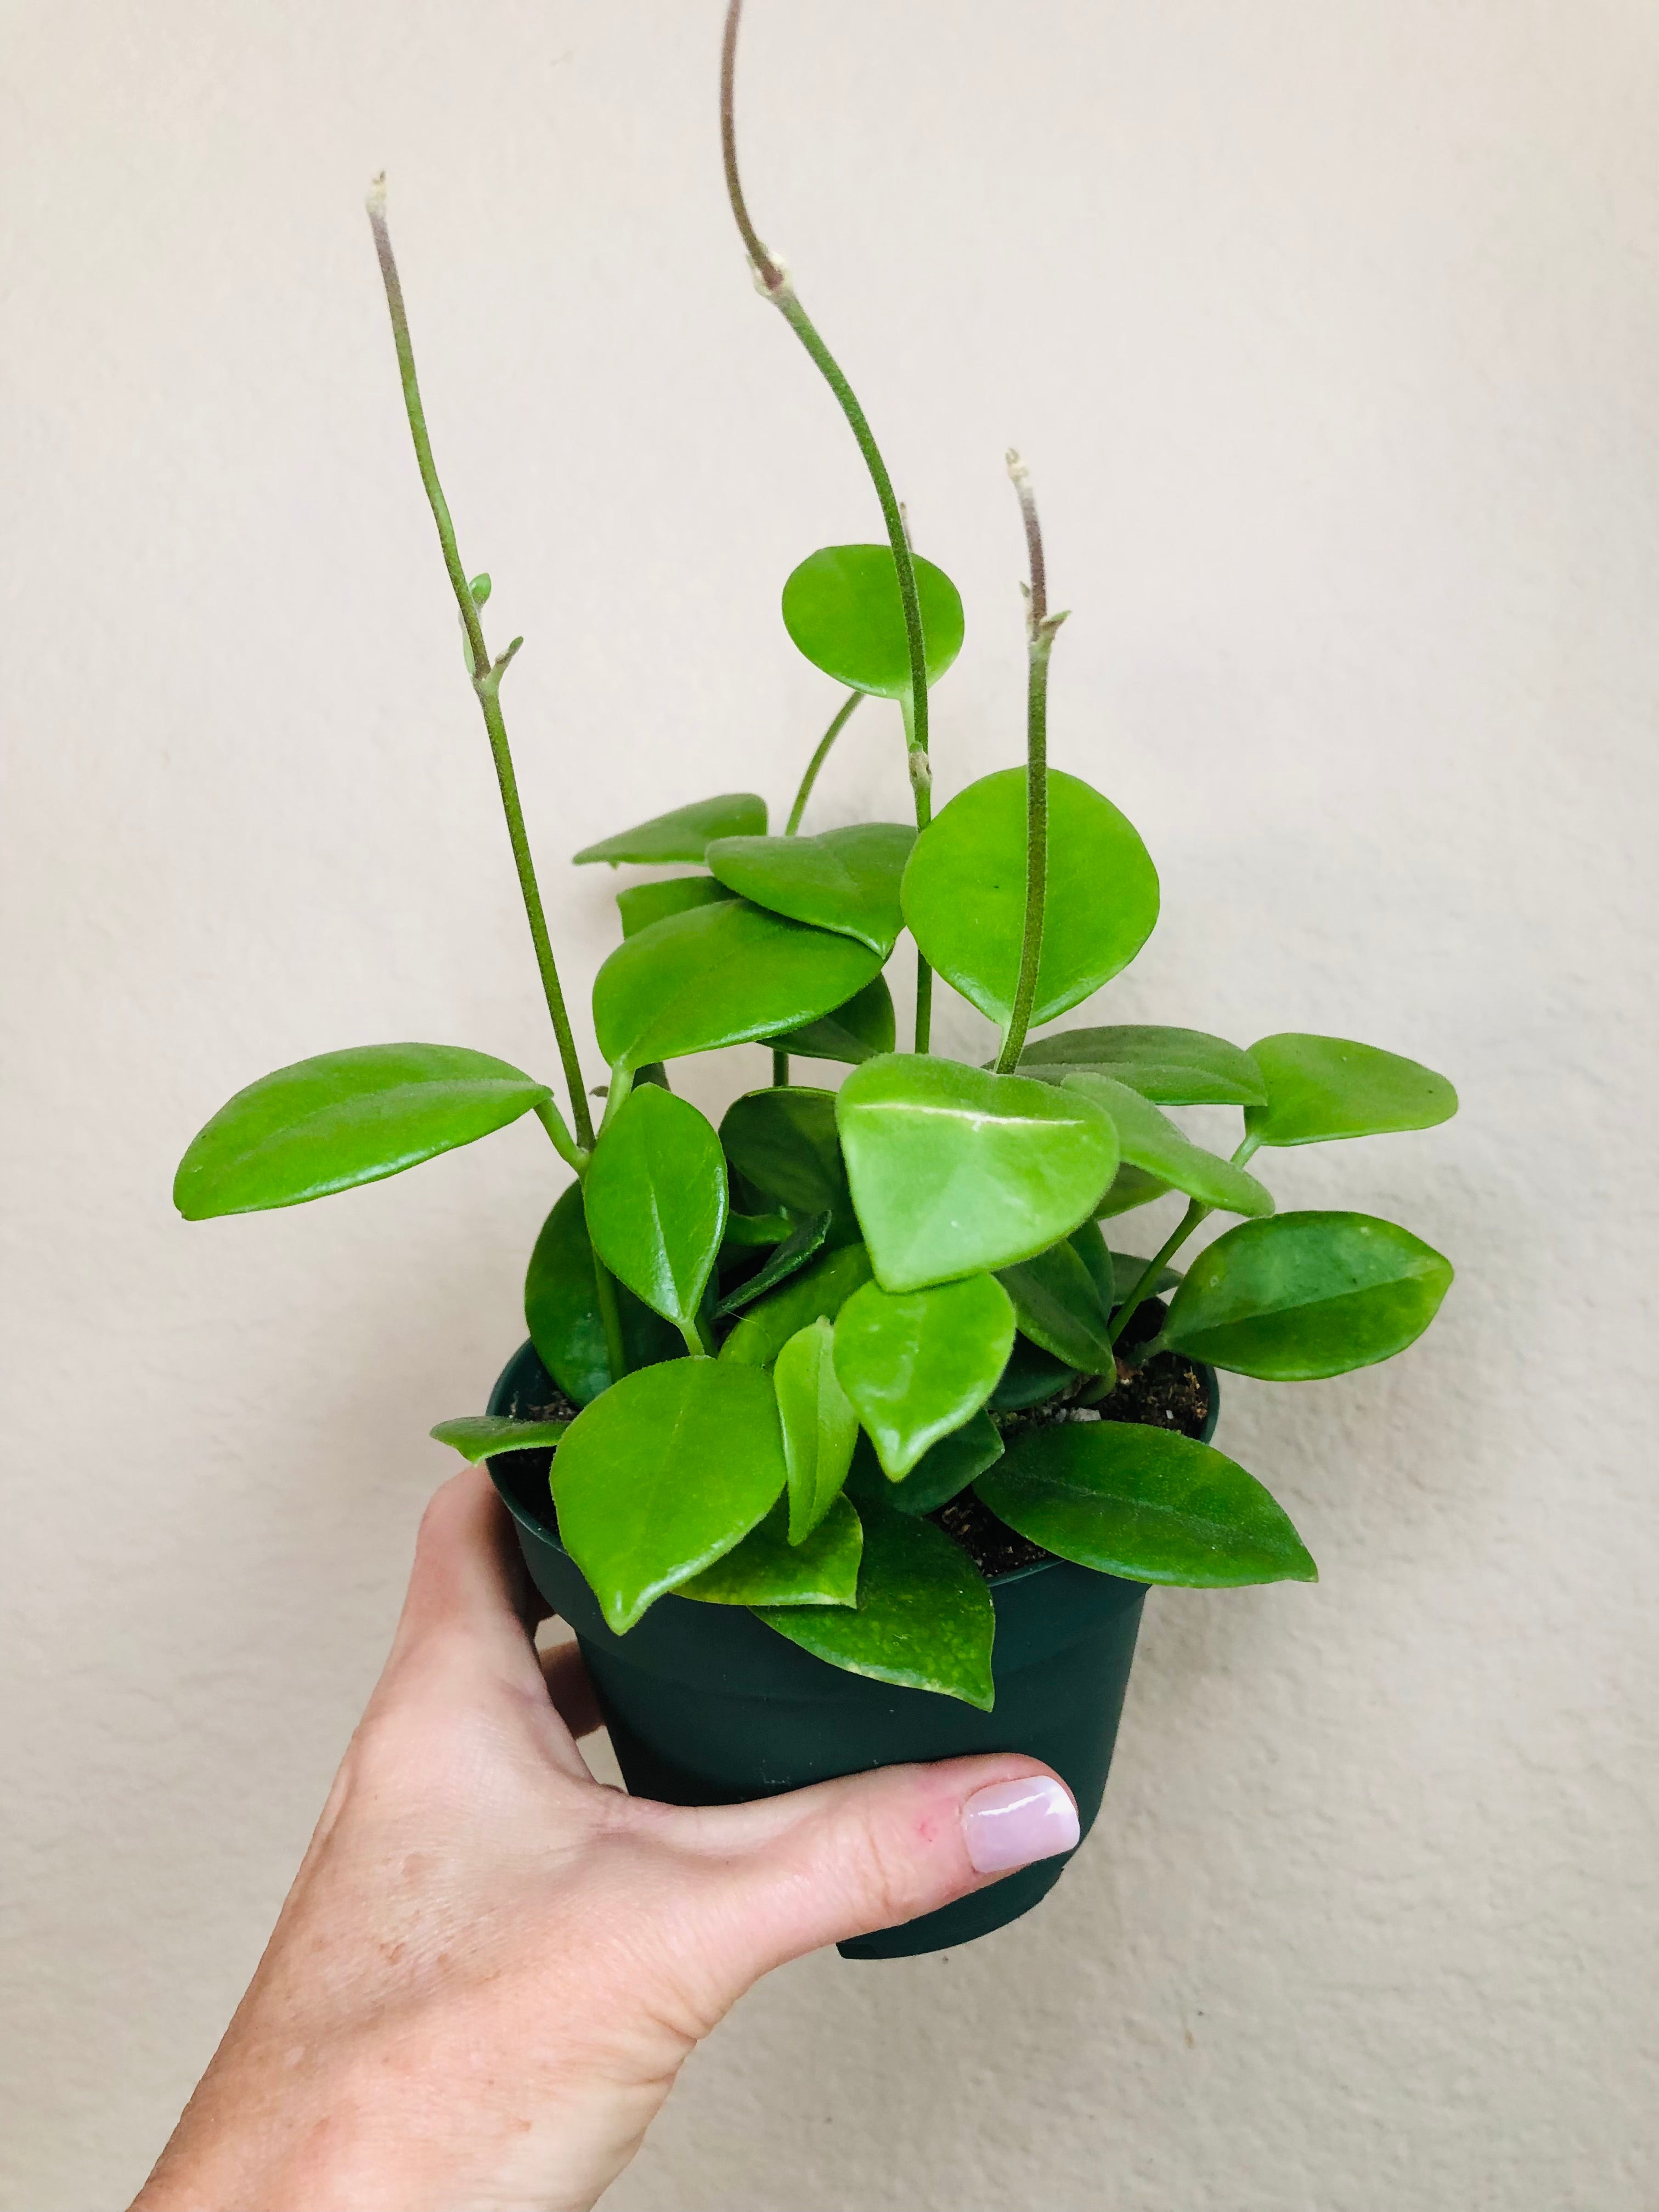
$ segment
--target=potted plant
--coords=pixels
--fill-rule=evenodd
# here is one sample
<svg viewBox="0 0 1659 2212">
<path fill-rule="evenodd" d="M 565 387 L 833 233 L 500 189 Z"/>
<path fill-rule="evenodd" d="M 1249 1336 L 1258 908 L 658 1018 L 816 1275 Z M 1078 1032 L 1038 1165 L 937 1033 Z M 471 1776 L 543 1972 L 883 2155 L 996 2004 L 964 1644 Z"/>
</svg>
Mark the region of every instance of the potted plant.
<svg viewBox="0 0 1659 2212">
<path fill-rule="evenodd" d="M 1158 1583 L 1217 1589 L 1316 1576 L 1297 1530 L 1260 1481 L 1214 1447 L 1218 1369 L 1281 1381 L 1333 1376 L 1399 1353 L 1430 1324 L 1452 1278 L 1449 1262 L 1405 1229 L 1356 1212 L 1281 1212 L 1250 1164 L 1261 1150 L 1433 1126 L 1455 1110 L 1451 1085 L 1412 1060 L 1323 1035 L 1273 1035 L 1245 1049 L 1192 1029 L 1125 1024 L 1054 1029 L 1132 961 L 1158 918 L 1158 877 L 1135 829 L 1090 782 L 1048 765 L 1046 696 L 1056 631 L 1030 478 L 1010 455 L 1026 543 L 1028 667 L 1025 758 L 934 804 L 928 699 L 963 641 L 962 601 L 944 571 L 914 552 L 886 466 L 853 391 L 749 219 L 738 172 L 732 97 L 738 6 L 732 0 L 722 58 L 722 137 L 729 196 L 756 280 L 823 374 L 854 432 L 880 504 L 884 540 L 811 553 L 783 586 L 782 617 L 794 645 L 845 693 L 775 836 L 764 799 L 749 792 L 695 800 L 578 853 L 578 862 L 687 868 L 618 891 L 623 939 L 593 983 L 593 1026 L 609 1073 L 596 1127 L 530 854 L 503 715 L 502 682 L 522 640 L 492 657 L 482 626 L 490 582 L 463 567 L 429 444 L 381 189 L 369 201 L 410 430 L 460 617 L 563 1078 L 568 1119 L 539 1077 L 465 1047 L 362 1046 L 285 1067 L 236 1093 L 190 1144 L 174 1187 L 186 1218 L 289 1206 L 389 1176 L 533 1113 L 570 1176 L 534 1242 L 524 1293 L 530 1338 L 501 1374 L 486 1413 L 442 1422 L 432 1433 L 492 1468 L 538 1586 L 579 1633 L 629 1785 L 681 1802 L 740 1798 L 894 1759 L 1013 1747 L 1048 1759 L 1073 1788 L 1085 1833 L 1099 1806 L 1146 1589 Z M 806 831 L 806 804 L 840 730 L 866 696 L 898 704 L 913 819 Z M 968 1939 L 1028 1911 L 1060 1875 L 1049 1860 L 909 1926 L 842 1947 L 855 1956 L 897 1956 Z M 746 1042 L 770 1051 L 771 1082 L 737 1097 L 716 1127 L 672 1085 L 682 1057 Z M 997 1025 L 995 1060 L 973 1066 L 931 1049 L 935 975 Z M 1170 1192 L 1188 1204 L 1150 1259 L 1111 1249 L 1102 1224 Z M 1166 1108 L 1237 1107 L 1243 1134 L 1228 1158 L 1193 1142 Z M 915 953 L 915 1025 L 901 1049 L 885 971 L 907 934 Z M 1214 1212 L 1238 1217 L 1181 1275 L 1170 1262 Z M 792 1081 L 792 1056 L 847 1071 L 838 1087 Z"/>
</svg>

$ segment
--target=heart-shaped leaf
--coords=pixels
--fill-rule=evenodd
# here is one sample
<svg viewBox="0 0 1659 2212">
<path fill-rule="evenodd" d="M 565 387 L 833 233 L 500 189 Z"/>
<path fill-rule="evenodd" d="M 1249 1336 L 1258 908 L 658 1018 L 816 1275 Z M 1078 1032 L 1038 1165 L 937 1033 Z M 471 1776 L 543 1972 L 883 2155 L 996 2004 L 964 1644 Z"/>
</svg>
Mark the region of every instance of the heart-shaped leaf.
<svg viewBox="0 0 1659 2212">
<path fill-rule="evenodd" d="M 471 1142 L 516 1120 L 550 1096 L 548 1087 L 506 1062 L 465 1048 L 419 1042 L 349 1048 L 318 1056 L 275 1071 L 235 1094 L 193 1138 L 176 1172 L 173 1196 L 179 1212 L 189 1220 L 289 1206 L 396 1174 L 442 1152 Z"/>
<path fill-rule="evenodd" d="M 884 975 L 879 975 L 845 1005 L 817 1021 L 766 1040 L 774 1048 L 805 1056 L 854 1065 L 893 1050 L 896 1040 L 896 1023 L 892 999 Z"/>
<path fill-rule="evenodd" d="M 581 1187 L 573 1182 L 549 1212 L 538 1238 L 526 1273 L 524 1300 L 526 1325 L 540 1358 L 562 1392 L 580 1407 L 611 1384 L 604 1326 L 599 1305 L 592 1255 L 585 1218 Z M 684 1348 L 677 1331 L 619 1284 L 617 1295 L 624 1347 L 630 1368 L 644 1367 L 676 1357 Z"/>
<path fill-rule="evenodd" d="M 785 1488 L 786 1473 L 777 1410 L 769 1376 L 698 1357 L 647 1367 L 627 1375 L 590 1404 L 566 1432 L 554 1461 L 553 1492 L 562 1541 L 586 1578 L 614 1634 L 625 1634 L 653 1601 L 729 1553 L 761 1520 Z"/>
<path fill-rule="evenodd" d="M 863 1508 L 864 1547 L 856 1608 L 762 1608 L 757 1616 L 780 1633 L 831 1665 L 884 1682 L 940 1692 L 988 1712 L 995 1701 L 991 1663 L 996 1619 L 989 1591 L 966 1553 L 933 1525 L 873 1501 Z"/>
<path fill-rule="evenodd" d="M 641 884 L 618 892 L 616 900 L 625 939 L 669 916 L 737 896 L 726 886 L 705 874 Z"/>
<path fill-rule="evenodd" d="M 834 1327 L 828 1318 L 819 1318 L 798 1332 L 779 1352 L 773 1372 L 781 1418 L 788 1476 L 787 1540 L 792 1544 L 801 1544 L 823 1519 L 844 1486 L 859 1434 L 858 1417 L 836 1376 L 833 1362 Z"/>
<path fill-rule="evenodd" d="M 726 1319 L 757 1301 L 806 1266 L 824 1246 L 833 1218 L 827 1211 L 793 1230 L 776 1247 L 763 1267 L 720 1298 L 715 1308 L 716 1319 Z"/>
<path fill-rule="evenodd" d="M 629 939 L 609 956 L 594 979 L 593 1016 L 599 1045 L 610 1065 L 629 1067 L 764 1037 L 818 1018 L 840 1006 L 870 981 L 880 965 L 880 956 L 852 939 L 801 925 L 735 898 L 671 915 Z"/>
<path fill-rule="evenodd" d="M 1109 1116 L 1087 1100 L 1026 1079 L 996 1075 L 941 1058 L 904 1054 L 873 1060 L 851 1073 L 837 1096 L 837 1122 L 854 1203 L 878 1283 L 893 1293 L 1013 1264 L 1042 1250 L 1087 1219 L 1118 1165 L 1116 1137 Z"/>
<path fill-rule="evenodd" d="M 1106 1420 L 1054 1425 L 1028 1431 L 975 1485 L 975 1493 L 997 1517 L 1029 1540 L 1078 1565 L 1135 1581 L 1206 1588 L 1230 1588 L 1283 1580 L 1316 1581 L 1316 1569 L 1290 1520 L 1265 1488 L 1236 1463 L 1206 1444 L 1152 1425 Z"/>
<path fill-rule="evenodd" d="M 1147 1098 L 1164 1104 L 1259 1104 L 1267 1099 L 1266 1083 L 1251 1054 L 1217 1036 L 1182 1028 L 1136 1024 L 1088 1028 L 1064 1032 L 1028 1043 L 1020 1057 L 1019 1072 L 1060 1082 L 1069 1073 L 1093 1070 L 1115 1078 Z"/>
<path fill-rule="evenodd" d="M 769 1368 L 792 1336 L 820 1317 L 833 1319 L 849 1297 L 870 1279 L 870 1260 L 863 1244 L 852 1244 L 830 1251 L 744 1313 L 720 1346 L 720 1361 Z"/>
<path fill-rule="evenodd" d="M 856 544 L 821 549 L 799 565 L 785 583 L 781 601 L 785 626 L 799 650 L 818 668 L 851 689 L 896 698 L 908 697 L 912 685 L 908 641 L 894 556 L 887 545 Z M 933 562 L 916 556 L 914 562 L 924 637 L 924 657 L 929 689 L 945 674 L 960 650 L 964 632 L 962 601 L 952 581 Z"/>
<path fill-rule="evenodd" d="M 720 1244 L 727 1213 L 726 1167 L 720 1140 L 708 1121 L 690 1102 L 653 1085 L 633 1090 L 599 1139 L 585 1182 L 586 1212 L 590 1237 L 603 1262 L 642 1301 L 695 1340 L 696 1315 Z"/>
<path fill-rule="evenodd" d="M 586 848 L 573 855 L 574 864 L 598 862 L 654 864 L 702 861 L 710 840 L 728 836 L 764 835 L 768 824 L 765 799 L 751 793 L 723 793 L 679 807 Z"/>
<path fill-rule="evenodd" d="M 1116 1363 L 1109 1336 L 1109 1290 L 1104 1297 L 1079 1252 L 1065 1240 L 1017 1266 L 999 1271 L 997 1278 L 1009 1295 L 1019 1329 L 1026 1337 L 1073 1368 L 1087 1374 L 1115 1374 Z"/>
<path fill-rule="evenodd" d="M 724 838 L 709 845 L 707 863 L 720 881 L 755 904 L 797 921 L 854 938 L 887 958 L 903 926 L 898 889 L 916 834 L 913 828 L 901 823 L 860 823 L 811 836 Z"/>
<path fill-rule="evenodd" d="M 1304 1379 L 1333 1376 L 1389 1358 L 1413 1342 L 1431 1322 L 1453 1278 L 1451 1263 L 1411 1233 L 1386 1221 L 1357 1212 L 1308 1211 L 1239 1224 L 1215 1241 L 1194 1262 L 1169 1311 L 1159 1343 L 1218 1367 L 1266 1379 Z"/>
<path fill-rule="evenodd" d="M 761 1191 L 799 1214 L 846 1214 L 850 1200 L 836 1127 L 836 1093 L 801 1086 L 778 1086 L 744 1094 L 729 1107 L 720 1124 L 720 1139 L 734 1170 Z"/>
<path fill-rule="evenodd" d="M 986 775 L 954 798 L 918 838 L 901 887 L 903 915 L 925 957 L 989 1019 L 1005 1025 L 1013 1006 L 1023 945 L 1026 891 L 1026 787 L 1024 769 Z M 1074 1006 L 1129 963 L 1150 934 L 1159 912 L 1158 876 L 1138 833 L 1112 804 L 1080 779 L 1048 771 L 1048 842 L 1043 928 L 1032 1024 L 1042 1024 Z"/>
<path fill-rule="evenodd" d="M 894 1483 L 885 1476 L 867 1436 L 860 1435 L 848 1480 L 848 1491 L 857 1501 L 866 1498 L 873 1492 L 899 1510 L 915 1517 L 926 1517 L 950 1501 L 1000 1457 L 1004 1448 L 1001 1434 L 983 1409 L 928 1449 L 908 1474 Z"/>
<path fill-rule="evenodd" d="M 1105 1194 L 1093 1210 L 1096 1220 L 1112 1218 L 1168 1194 L 1170 1186 L 1139 1168 L 1121 1164 Z"/>
<path fill-rule="evenodd" d="M 1352 1041 L 1316 1035 L 1282 1033 L 1262 1039 L 1251 1048 L 1267 1084 L 1267 1102 L 1246 1111 L 1246 1131 L 1261 1145 L 1280 1146 L 1435 1127 L 1454 1115 L 1458 1106 L 1455 1091 L 1447 1079 L 1413 1060 Z"/>
<path fill-rule="evenodd" d="M 677 1588 L 677 1595 L 709 1602 L 759 1607 L 823 1606 L 851 1607 L 855 1604 L 864 1534 L 857 1511 L 843 1496 L 831 1497 L 822 1520 L 798 1546 L 787 1540 L 787 1504 L 781 1499 L 744 1540 L 709 1567 Z"/>
<path fill-rule="evenodd" d="M 529 1420 L 495 1415 L 468 1415 L 440 1422 L 428 1431 L 434 1439 L 458 1451 L 471 1464 L 495 1454 L 557 1446 L 570 1424 L 563 1419 Z"/>
<path fill-rule="evenodd" d="M 1178 1127 L 1135 1090 L 1101 1073 L 1091 1072 L 1067 1076 L 1064 1087 L 1089 1097 L 1108 1113 L 1116 1127 L 1122 1159 L 1161 1180 L 1164 1184 L 1212 1208 L 1252 1216 L 1271 1214 L 1275 1203 L 1273 1194 L 1248 1171 L 1193 1143 Z"/>
<path fill-rule="evenodd" d="M 895 1297 L 871 1283 L 848 1299 L 835 1326 L 835 1371 L 873 1443 L 884 1472 L 894 1480 L 909 1473 L 929 1447 L 963 1423 L 992 1395 L 1012 1346 L 1015 1321 L 1008 1296 L 994 1276 L 984 1274 Z"/>
</svg>

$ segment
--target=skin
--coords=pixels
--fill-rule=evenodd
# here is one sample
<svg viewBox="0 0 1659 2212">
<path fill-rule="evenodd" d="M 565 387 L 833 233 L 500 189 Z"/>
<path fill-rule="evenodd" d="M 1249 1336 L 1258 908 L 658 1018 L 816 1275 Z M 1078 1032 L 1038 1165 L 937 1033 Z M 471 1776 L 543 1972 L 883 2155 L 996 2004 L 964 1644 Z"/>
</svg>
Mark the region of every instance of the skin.
<svg viewBox="0 0 1659 2212">
<path fill-rule="evenodd" d="M 477 2212 L 589 2207 L 631 2158 L 688 2055 L 763 1973 L 819 1947 L 907 1919 L 987 1884 L 968 1857 L 962 1808 L 977 1790 L 1048 1771 L 1014 1754 L 884 1770 L 744 1806 L 688 1809 L 634 1798 L 593 1781 L 575 1744 L 599 1720 L 574 1646 L 539 1657 L 532 1637 L 539 1605 L 525 1578 L 507 1517 L 482 1469 L 467 1469 L 438 1491 L 422 1520 L 408 1594 L 386 1668 L 352 1740 L 253 1982 L 132 2212 Z"/>
</svg>

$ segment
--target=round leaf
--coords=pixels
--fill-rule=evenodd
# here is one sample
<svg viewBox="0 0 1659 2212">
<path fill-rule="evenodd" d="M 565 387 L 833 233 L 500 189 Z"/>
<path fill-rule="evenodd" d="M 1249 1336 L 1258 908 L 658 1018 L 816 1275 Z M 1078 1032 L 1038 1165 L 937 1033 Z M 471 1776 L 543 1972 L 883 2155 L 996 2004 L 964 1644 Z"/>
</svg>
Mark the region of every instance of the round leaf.
<svg viewBox="0 0 1659 2212">
<path fill-rule="evenodd" d="M 1417 1130 L 1441 1124 L 1457 1111 L 1456 1092 L 1447 1079 L 1413 1060 L 1346 1039 L 1284 1032 L 1261 1040 L 1251 1048 L 1267 1085 L 1267 1103 L 1246 1110 L 1246 1130 L 1263 1146 L 1285 1146 L 1370 1134 Z"/>
<path fill-rule="evenodd" d="M 1116 1138 L 1109 1117 L 1087 1100 L 1026 1079 L 996 1075 L 941 1058 L 904 1054 L 876 1059 L 853 1071 L 837 1095 L 837 1122 L 854 1204 L 878 1281 L 894 1293 L 1013 1264 L 1042 1250 L 1087 1219 L 1118 1165 Z"/>
<path fill-rule="evenodd" d="M 803 1086 L 777 1086 L 744 1094 L 729 1107 L 720 1124 L 720 1139 L 734 1170 L 761 1191 L 799 1213 L 845 1212 L 850 1200 L 836 1127 L 836 1094 Z"/>
<path fill-rule="evenodd" d="M 596 862 L 656 864 L 702 860 L 709 840 L 729 836 L 764 835 L 768 824 L 765 799 L 752 793 L 724 793 L 682 806 L 581 849 L 572 857 L 577 865 Z"/>
<path fill-rule="evenodd" d="M 799 565 L 785 583 L 782 597 L 783 622 L 798 649 L 818 668 L 851 689 L 896 698 L 908 697 L 912 686 L 907 633 L 894 558 L 890 546 L 862 544 L 820 549 Z M 923 631 L 927 683 L 931 690 L 960 652 L 964 632 L 961 598 L 949 578 L 934 564 L 918 556 L 914 561 Z"/>
<path fill-rule="evenodd" d="M 959 1426 L 991 1396 L 1009 1355 L 1014 1339 L 1014 1316 L 1009 1297 L 993 1276 L 981 1274 L 938 1287 L 894 1296 L 869 1283 L 846 1302 L 835 1324 L 834 1352 L 836 1374 L 871 1438 L 885 1474 L 895 1480 L 907 1474 L 932 1445 Z"/>
<path fill-rule="evenodd" d="M 674 878 L 636 884 L 616 894 L 624 938 L 629 938 L 668 916 L 737 896 L 708 875 Z"/>
<path fill-rule="evenodd" d="M 555 1203 L 540 1231 L 526 1273 L 524 1302 L 526 1326 L 539 1358 L 561 1391 L 580 1407 L 599 1395 L 612 1381 L 580 1184 L 572 1183 Z M 630 1368 L 642 1367 L 676 1357 L 684 1347 L 677 1332 L 619 1283 L 617 1293 L 624 1347 Z"/>
<path fill-rule="evenodd" d="M 1453 1278 L 1450 1262 L 1409 1232 L 1385 1221 L 1356 1212 L 1309 1211 L 1240 1224 L 1220 1237 L 1197 1258 L 1172 1301 L 1159 1342 L 1222 1369 L 1268 1379 L 1305 1379 L 1333 1376 L 1386 1359 L 1410 1345 L 1431 1322 Z"/>
<path fill-rule="evenodd" d="M 1023 945 L 1026 892 L 1026 770 L 1015 768 L 983 777 L 951 800 L 918 838 L 901 888 L 903 915 L 925 957 L 990 1020 L 1006 1024 L 1014 1001 Z M 1158 915 L 1158 877 L 1136 830 L 1109 800 L 1078 778 L 1051 770 L 1048 778 L 1049 816 L 1044 922 L 1032 1024 L 1045 1024 L 1075 1006 L 1127 965 L 1150 934 Z"/>
<path fill-rule="evenodd" d="M 1115 1374 L 1115 1354 L 1109 1338 L 1109 1292 L 1103 1296 L 1081 1255 L 1067 1240 L 1017 1266 L 999 1271 L 997 1279 L 1008 1293 L 1020 1332 L 1073 1369 L 1089 1374 Z"/>
<path fill-rule="evenodd" d="M 1135 1090 L 1107 1076 L 1093 1072 L 1068 1075 L 1064 1087 L 1089 1097 L 1106 1111 L 1115 1124 L 1123 1159 L 1209 1207 L 1252 1216 L 1271 1214 L 1276 1204 L 1272 1194 L 1244 1169 L 1194 1144 L 1167 1117 Z"/>
<path fill-rule="evenodd" d="M 844 1486 L 859 1434 L 858 1416 L 836 1377 L 833 1362 L 834 1328 L 828 1317 L 820 1317 L 798 1332 L 781 1349 L 774 1368 L 774 1383 L 780 1412 L 787 1474 L 787 1541 L 800 1545 L 823 1520 Z"/>
<path fill-rule="evenodd" d="M 757 1524 L 783 1491 L 786 1474 L 775 1402 L 769 1376 L 750 1369 L 689 1358 L 635 1370 L 592 1401 L 567 1431 L 555 1456 L 552 1482 L 561 1540 L 586 1578 L 614 1634 L 625 1634 L 653 1601 L 727 1553 Z"/>
<path fill-rule="evenodd" d="M 586 1212 L 590 1237 L 603 1262 L 643 1302 L 684 1332 L 695 1330 L 697 1311 L 721 1242 L 727 1212 L 726 1175 L 720 1139 L 704 1116 L 687 1101 L 654 1085 L 633 1090 L 597 1143 L 585 1182 Z"/>
<path fill-rule="evenodd" d="M 917 833 L 907 824 L 878 823 L 857 824 L 811 836 L 722 838 L 709 844 L 707 863 L 718 880 L 757 905 L 799 921 L 852 937 L 887 958 L 903 926 L 898 888 Z"/>
<path fill-rule="evenodd" d="M 1261 1104 L 1267 1097 L 1265 1082 L 1251 1054 L 1217 1036 L 1182 1028 L 1135 1024 L 1087 1028 L 1063 1032 L 1028 1043 L 1020 1058 L 1019 1071 L 1058 1082 L 1070 1073 L 1091 1070 L 1109 1075 L 1153 1101 L 1166 1104 Z"/>
<path fill-rule="evenodd" d="M 814 1022 L 763 1041 L 778 1049 L 810 1057 L 854 1064 L 893 1050 L 896 1037 L 893 1002 L 884 977 L 879 974 L 847 1004 Z"/>
<path fill-rule="evenodd" d="M 836 1494 L 827 1503 L 824 1517 L 799 1544 L 792 1544 L 787 1536 L 788 1506 L 781 1499 L 744 1540 L 709 1567 L 677 1588 L 678 1596 L 710 1602 L 752 1606 L 853 1606 L 855 1602 L 864 1534 L 857 1512 L 846 1498 Z"/>
<path fill-rule="evenodd" d="M 1027 1431 L 975 1485 L 975 1493 L 997 1517 L 1029 1540 L 1078 1565 L 1135 1581 L 1207 1588 L 1237 1587 L 1285 1580 L 1316 1581 L 1316 1569 L 1291 1522 L 1267 1490 L 1236 1463 L 1206 1444 L 1151 1425 L 1105 1420 L 1060 1424 Z"/>
<path fill-rule="evenodd" d="M 834 1318 L 849 1297 L 870 1279 L 870 1261 L 864 1245 L 854 1244 L 830 1252 L 744 1314 L 720 1348 L 720 1361 L 769 1368 L 791 1337 L 819 1317 Z"/>
</svg>

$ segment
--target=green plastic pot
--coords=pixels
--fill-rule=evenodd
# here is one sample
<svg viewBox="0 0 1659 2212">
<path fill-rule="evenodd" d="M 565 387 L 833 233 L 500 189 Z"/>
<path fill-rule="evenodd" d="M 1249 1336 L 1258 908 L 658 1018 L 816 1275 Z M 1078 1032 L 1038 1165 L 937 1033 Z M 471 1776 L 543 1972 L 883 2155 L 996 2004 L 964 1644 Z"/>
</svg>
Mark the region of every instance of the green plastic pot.
<svg viewBox="0 0 1659 2212">
<path fill-rule="evenodd" d="M 1146 1586 L 1052 1560 L 995 1577 L 994 1710 L 986 1714 L 945 1695 L 890 1686 L 831 1667 L 775 1632 L 747 1609 L 665 1596 L 622 1638 L 611 1632 L 580 1571 L 559 1542 L 549 1486 L 550 1453 L 524 1452 L 494 1456 L 489 1471 L 514 1518 L 526 1564 L 541 1595 L 576 1632 L 629 1792 L 677 1804 L 743 1802 L 890 1764 L 1012 1750 L 1042 1759 L 1063 1778 L 1075 1797 L 1085 1837 L 1100 1808 L 1129 1674 Z M 916 1955 L 968 1942 L 1029 1912 L 1058 1881 L 1070 1854 L 1037 1863 L 937 1911 L 838 1946 L 844 1958 L 888 1959 Z M 553 1386 L 529 1342 L 508 1362 L 490 1396 L 489 1411 L 510 1416 L 546 1404 Z M 1218 1395 L 1212 1374 L 1206 1437 L 1214 1425 Z"/>
</svg>

